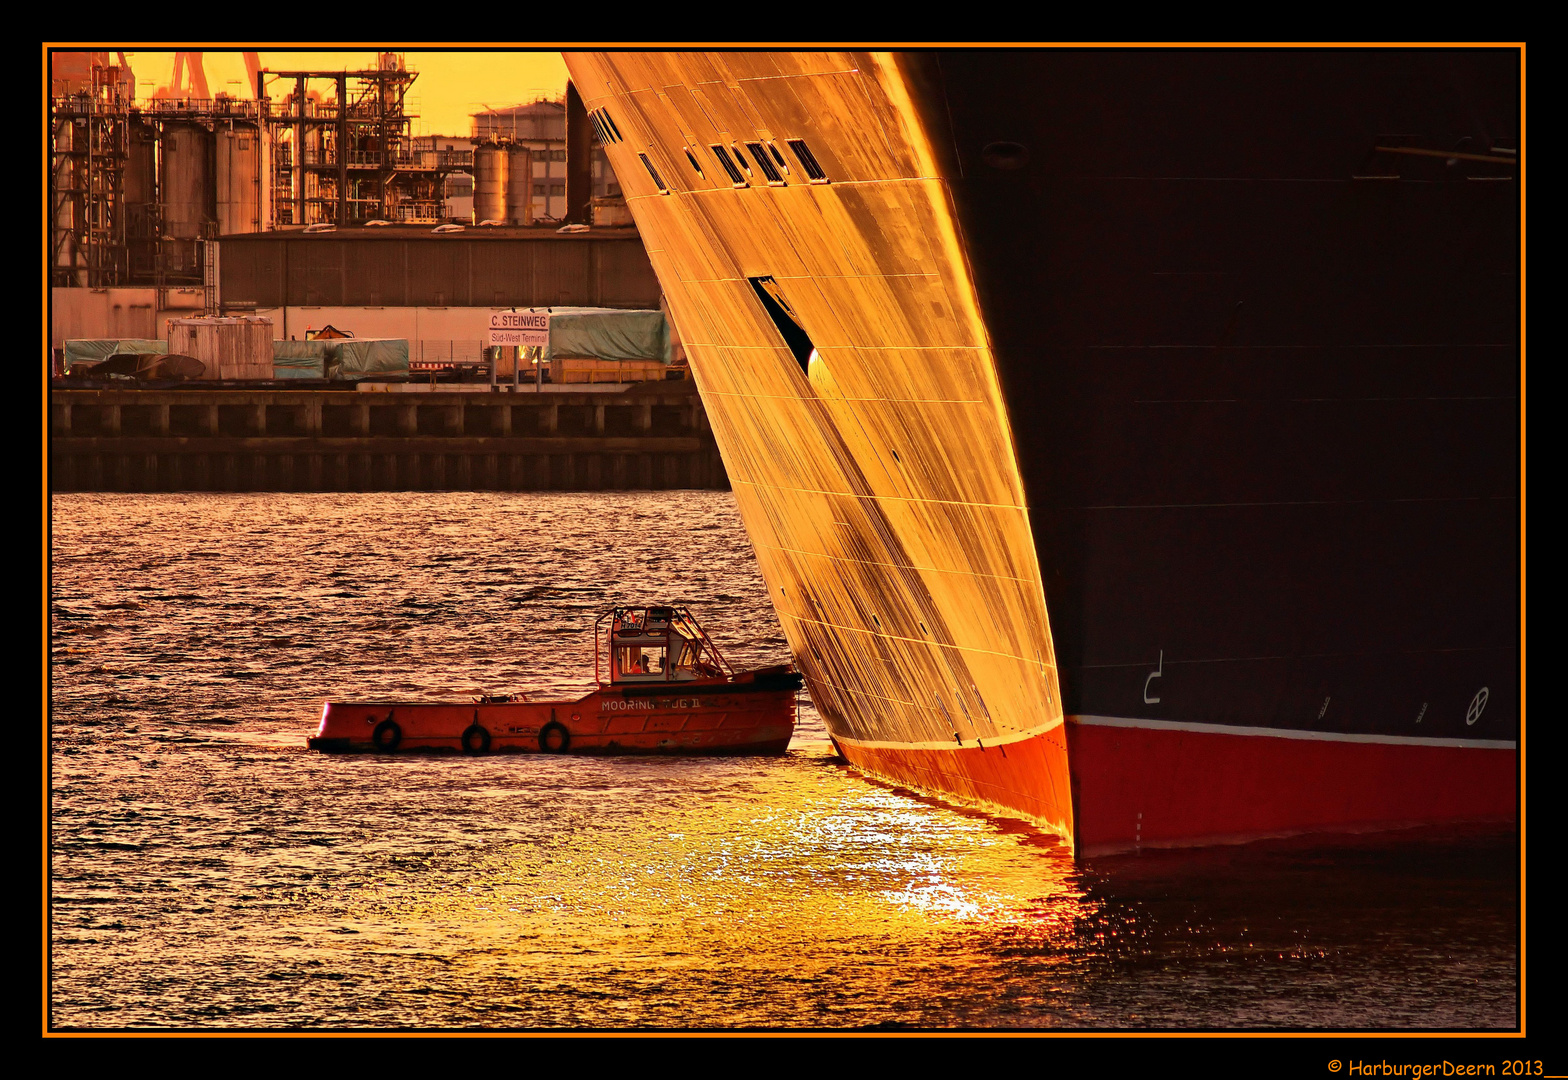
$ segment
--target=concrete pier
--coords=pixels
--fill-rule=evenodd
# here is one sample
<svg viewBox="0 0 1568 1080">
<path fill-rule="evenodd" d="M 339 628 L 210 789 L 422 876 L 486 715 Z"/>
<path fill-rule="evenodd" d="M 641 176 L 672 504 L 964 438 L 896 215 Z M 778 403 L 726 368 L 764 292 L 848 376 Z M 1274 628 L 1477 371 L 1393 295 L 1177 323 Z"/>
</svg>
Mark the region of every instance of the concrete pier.
<svg viewBox="0 0 1568 1080">
<path fill-rule="evenodd" d="M 54 491 L 651 490 L 677 488 L 728 489 L 728 482 L 699 397 L 691 389 L 642 389 L 623 394 L 509 392 L 469 387 L 434 393 L 390 394 L 332 390 L 53 389 L 50 394 L 49 481 Z"/>
</svg>

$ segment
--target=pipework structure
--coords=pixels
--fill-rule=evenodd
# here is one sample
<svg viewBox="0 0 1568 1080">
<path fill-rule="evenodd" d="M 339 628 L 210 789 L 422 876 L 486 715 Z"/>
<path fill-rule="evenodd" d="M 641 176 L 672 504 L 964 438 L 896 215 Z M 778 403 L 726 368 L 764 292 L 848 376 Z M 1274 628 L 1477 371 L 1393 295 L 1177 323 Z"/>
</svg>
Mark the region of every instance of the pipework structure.
<svg viewBox="0 0 1568 1080">
<path fill-rule="evenodd" d="M 406 110 L 406 95 L 417 77 L 398 53 L 381 53 L 375 70 L 258 72 L 255 97 L 266 106 L 274 144 L 272 194 L 275 227 L 323 225 L 360 225 L 372 221 L 436 224 L 445 221 L 445 180 L 448 173 L 472 169 L 472 151 L 443 151 L 422 147 L 412 134 L 413 115 Z M 267 83 L 293 82 L 292 90 L 273 107 Z M 329 82 L 333 94 L 327 99 L 311 83 Z"/>
<path fill-rule="evenodd" d="M 93 54 L 88 66 L 78 65 L 55 82 L 66 91 L 52 98 L 50 130 L 49 208 L 50 222 L 50 274 L 55 283 L 98 287 L 118 284 L 128 278 L 128 238 L 126 172 L 131 155 L 129 101 L 133 88 L 122 53 L 117 64 L 109 61 L 107 53 Z"/>
<path fill-rule="evenodd" d="M 147 101 L 134 100 L 135 80 L 124 54 L 59 52 L 51 54 L 49 209 L 51 283 L 56 286 L 101 288 L 130 285 L 179 286 L 203 283 L 209 241 L 224 233 L 261 231 L 270 225 L 270 192 L 262 180 L 270 166 L 267 103 L 220 94 L 206 97 L 205 80 L 193 77 L 192 94 L 178 77 Z M 179 53 L 176 72 L 198 54 Z"/>
<path fill-rule="evenodd" d="M 360 225 L 374 220 L 438 224 L 447 220 L 444 187 L 448 173 L 473 169 L 472 150 L 437 150 L 414 139 L 405 101 L 416 76 L 398 53 L 380 53 L 375 70 L 267 72 L 247 53 L 254 99 L 208 93 L 197 53 L 178 53 L 174 78 L 149 101 L 135 100 L 135 81 L 124 53 L 55 51 L 50 53 L 49 180 L 49 277 L 53 286 L 101 288 L 132 285 L 165 288 L 206 284 L 215 237 L 315 225 Z M 287 95 L 275 103 L 266 91 L 280 83 L 292 84 Z"/>
</svg>

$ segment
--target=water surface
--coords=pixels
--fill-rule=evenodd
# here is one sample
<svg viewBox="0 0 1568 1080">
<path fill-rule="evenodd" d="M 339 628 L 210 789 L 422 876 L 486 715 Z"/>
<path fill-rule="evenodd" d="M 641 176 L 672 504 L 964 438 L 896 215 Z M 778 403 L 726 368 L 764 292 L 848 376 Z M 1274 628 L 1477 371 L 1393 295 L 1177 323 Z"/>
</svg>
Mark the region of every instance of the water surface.
<svg viewBox="0 0 1568 1080">
<path fill-rule="evenodd" d="M 1517 1026 L 1517 867 L 1513 837 L 1458 831 L 1167 853 L 1075 864 L 1051 837 L 1022 823 L 967 811 L 869 780 L 837 762 L 808 703 L 789 754 L 772 758 L 697 759 L 318 755 L 303 748 L 327 696 L 445 700 L 526 689 L 571 694 L 591 683 L 593 618 L 616 602 L 688 602 L 737 667 L 784 661 L 788 653 L 728 493 L 70 494 L 53 499 L 50 1024 L 68 1029 L 485 1029 L 972 1028 L 1454 1030 Z"/>
</svg>

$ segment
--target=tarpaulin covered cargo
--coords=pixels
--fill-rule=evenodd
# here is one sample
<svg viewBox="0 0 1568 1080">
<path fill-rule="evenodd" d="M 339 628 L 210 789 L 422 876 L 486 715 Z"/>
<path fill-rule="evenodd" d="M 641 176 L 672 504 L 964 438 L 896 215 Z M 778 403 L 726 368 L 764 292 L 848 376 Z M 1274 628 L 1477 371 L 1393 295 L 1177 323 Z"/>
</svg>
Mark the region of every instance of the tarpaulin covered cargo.
<svg viewBox="0 0 1568 1080">
<path fill-rule="evenodd" d="M 304 378 L 326 378 L 328 353 L 335 353 L 337 342 L 332 340 L 317 340 L 295 341 L 274 340 L 273 345 L 273 377 L 277 379 Z"/>
<path fill-rule="evenodd" d="M 409 344 L 407 339 L 375 339 L 343 338 L 330 341 L 317 341 L 312 344 L 328 344 L 336 351 L 327 357 L 327 377 L 336 379 L 358 380 L 377 375 L 401 374 L 406 375 L 409 371 Z"/>
<path fill-rule="evenodd" d="M 408 374 L 409 345 L 406 339 L 321 338 L 302 341 L 277 341 L 273 343 L 274 377 L 279 379 L 300 378 L 327 378 L 354 381 L 379 375 Z"/>
<path fill-rule="evenodd" d="M 78 339 L 65 341 L 64 358 L 64 370 L 69 371 L 73 363 L 96 363 L 119 353 L 135 354 L 168 353 L 168 346 L 166 342 L 156 339 Z"/>
<path fill-rule="evenodd" d="M 543 357 L 548 362 L 557 356 L 583 357 L 607 360 L 654 360 L 666 364 L 671 362 L 670 331 L 664 314 L 657 310 L 634 310 L 581 307 L 555 307 L 550 310 L 550 342 Z"/>
</svg>

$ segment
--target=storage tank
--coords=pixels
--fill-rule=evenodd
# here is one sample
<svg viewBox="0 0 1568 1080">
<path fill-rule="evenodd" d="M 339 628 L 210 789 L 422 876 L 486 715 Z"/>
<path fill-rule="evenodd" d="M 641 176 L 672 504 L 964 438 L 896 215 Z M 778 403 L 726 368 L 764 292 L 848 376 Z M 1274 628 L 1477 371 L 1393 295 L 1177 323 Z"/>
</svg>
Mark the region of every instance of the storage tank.
<svg viewBox="0 0 1568 1080">
<path fill-rule="evenodd" d="M 132 239 L 147 239 L 153 236 L 154 209 L 157 200 L 156 177 L 156 132 L 149 124 L 132 122 L 129 128 L 129 143 L 124 178 L 124 197 L 127 213 L 127 236 Z"/>
<path fill-rule="evenodd" d="M 195 357 L 205 364 L 205 379 L 271 380 L 274 376 L 272 319 L 264 317 L 218 317 L 169 320 L 168 328 L 169 353 Z"/>
<path fill-rule="evenodd" d="M 505 219 L 508 225 L 532 225 L 531 176 L 531 151 L 525 146 L 514 146 L 508 149 L 508 178 L 505 201 L 506 207 Z"/>
<path fill-rule="evenodd" d="M 475 145 L 475 162 L 474 214 L 476 223 L 488 220 L 504 220 L 506 212 L 506 192 L 508 176 L 508 148 L 493 143 Z"/>
<path fill-rule="evenodd" d="M 268 218 L 269 185 L 262 181 L 270 175 L 270 157 L 263 132 L 253 125 L 239 124 L 217 131 L 215 147 L 216 185 L 216 215 L 219 235 L 260 232 L 264 229 Z"/>
<path fill-rule="evenodd" d="M 162 173 L 163 235 L 180 240 L 194 240 L 203 236 L 203 225 L 214 220 L 214 187 L 212 171 L 212 133 L 199 125 L 178 123 L 165 126 L 162 143 Z"/>
</svg>

